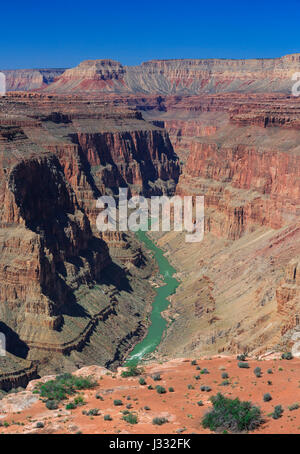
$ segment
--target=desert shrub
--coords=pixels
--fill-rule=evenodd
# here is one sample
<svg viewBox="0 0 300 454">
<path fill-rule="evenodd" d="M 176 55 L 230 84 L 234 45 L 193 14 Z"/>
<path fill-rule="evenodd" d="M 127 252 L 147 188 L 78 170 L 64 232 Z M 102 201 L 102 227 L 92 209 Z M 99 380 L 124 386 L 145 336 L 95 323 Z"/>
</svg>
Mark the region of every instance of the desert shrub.
<svg viewBox="0 0 300 454">
<path fill-rule="evenodd" d="M 109 414 L 105 414 L 107 415 L 104 415 L 104 420 L 107 421 L 112 421 L 112 419 L 110 415 Z"/>
<path fill-rule="evenodd" d="M 300 408 L 300 405 L 298 403 L 294 403 L 292 404 L 287 408 L 291 411 L 292 411 L 296 410 Z"/>
<path fill-rule="evenodd" d="M 76 406 L 81 406 L 86 404 L 82 395 L 77 395 L 74 399 L 74 401 L 73 401 Z"/>
<path fill-rule="evenodd" d="M 267 383 L 268 385 L 272 385 L 272 381 L 268 380 Z"/>
<path fill-rule="evenodd" d="M 203 406 L 203 402 L 202 401 L 198 401 L 197 404 L 199 406 Z"/>
<path fill-rule="evenodd" d="M 136 414 L 132 413 L 128 413 L 128 414 L 123 416 L 122 419 L 130 424 L 137 424 L 138 422 L 138 418 Z"/>
<path fill-rule="evenodd" d="M 98 384 L 89 377 L 77 377 L 67 373 L 57 377 L 53 380 L 38 384 L 36 388 L 41 397 L 46 398 L 50 400 L 60 401 L 66 399 L 70 395 L 75 394 L 76 390 L 90 389 Z"/>
<path fill-rule="evenodd" d="M 260 367 L 257 367 L 253 370 L 255 371 L 253 371 L 257 378 L 260 378 L 262 374 L 261 369 Z"/>
<path fill-rule="evenodd" d="M 121 376 L 125 378 L 128 377 L 137 376 L 142 374 L 143 373 L 143 369 L 142 368 L 138 368 L 136 365 L 132 365 L 128 367 L 126 371 L 122 371 Z"/>
<path fill-rule="evenodd" d="M 144 378 L 142 376 L 139 380 L 139 384 L 142 385 L 146 385 L 146 382 Z"/>
<path fill-rule="evenodd" d="M 250 402 L 246 401 L 240 401 L 238 398 L 234 399 L 227 398 L 220 393 L 216 394 L 218 395 L 212 397 L 211 400 L 213 405 L 213 409 L 205 415 L 202 421 L 203 428 L 208 428 L 213 431 L 222 430 L 228 430 L 232 432 L 246 431 L 255 429 L 257 427 L 262 423 L 261 412 L 259 408 L 255 406 Z"/>
<path fill-rule="evenodd" d="M 201 370 L 200 366 L 198 366 L 197 365 L 196 370 Z"/>
<path fill-rule="evenodd" d="M 101 394 L 97 393 L 96 393 L 95 397 L 97 398 L 95 399 L 98 399 L 102 401 L 104 401 L 104 399 Z"/>
<path fill-rule="evenodd" d="M 174 388 L 173 387 L 169 387 L 168 390 L 170 392 L 174 392 Z"/>
<path fill-rule="evenodd" d="M 203 385 L 203 386 L 200 387 L 200 390 L 206 392 L 210 392 L 211 390 L 212 389 L 208 386 Z"/>
<path fill-rule="evenodd" d="M 196 360 L 192 360 L 191 362 L 191 366 L 192 364 L 193 366 L 197 365 L 197 364 Z"/>
<path fill-rule="evenodd" d="M 284 410 L 283 409 L 281 405 L 276 405 L 274 408 L 274 410 L 272 414 L 271 415 L 273 419 L 279 419 L 282 415 Z"/>
<path fill-rule="evenodd" d="M 154 381 L 160 381 L 161 379 L 161 378 L 160 374 L 154 374 L 156 375 L 152 375 L 154 376 L 152 377 Z"/>
<path fill-rule="evenodd" d="M 263 397 L 264 402 L 267 402 L 272 400 L 272 395 L 271 397 L 270 393 L 265 393 Z"/>
<path fill-rule="evenodd" d="M 152 423 L 155 425 L 162 425 L 168 422 L 169 421 L 165 418 L 161 417 L 155 417 L 154 419 L 153 417 Z"/>
<path fill-rule="evenodd" d="M 86 416 L 99 416 L 100 412 L 101 411 L 97 408 L 93 408 L 93 409 L 88 410 L 86 414 L 88 415 Z"/>
<path fill-rule="evenodd" d="M 249 364 L 246 362 L 238 362 L 238 367 L 241 368 L 249 368 Z"/>
<path fill-rule="evenodd" d="M 126 405 L 127 410 L 128 409 L 131 409 L 132 407 L 132 403 L 131 405 L 130 403 Z"/>
<path fill-rule="evenodd" d="M 223 380 L 224 379 L 228 379 L 229 377 L 228 373 L 227 372 L 223 372 L 221 376 Z"/>
<path fill-rule="evenodd" d="M 209 370 L 208 372 L 207 368 L 203 368 L 200 373 L 201 374 L 209 374 Z"/>
<path fill-rule="evenodd" d="M 267 372 L 269 374 L 273 374 L 273 373 L 272 369 L 268 369 Z"/>
<path fill-rule="evenodd" d="M 230 383 L 230 381 L 228 380 L 223 380 L 220 384 L 220 386 L 228 386 Z"/>
<path fill-rule="evenodd" d="M 115 406 L 122 406 L 123 404 L 122 400 L 118 399 L 115 399 L 113 402 Z"/>
<path fill-rule="evenodd" d="M 144 406 L 144 410 L 149 411 L 150 409 L 150 407 L 146 406 Z"/>
<path fill-rule="evenodd" d="M 283 359 L 289 360 L 293 359 L 293 356 L 291 352 L 286 352 L 282 354 L 281 357 Z"/>
<path fill-rule="evenodd" d="M 152 385 L 149 385 L 148 388 L 149 390 L 153 390 L 154 389 Z"/>
<path fill-rule="evenodd" d="M 194 389 L 194 386 L 191 384 L 190 383 L 187 387 L 189 388 L 187 389 Z"/>
<path fill-rule="evenodd" d="M 56 410 L 58 408 L 58 404 L 57 401 L 53 400 L 47 400 L 46 403 L 46 408 L 50 410 Z"/>
<path fill-rule="evenodd" d="M 42 422 L 37 422 L 36 424 L 36 428 L 44 428 L 44 423 Z"/>
<path fill-rule="evenodd" d="M 160 386 L 156 386 L 156 389 L 157 393 L 162 394 L 166 393 L 166 389 L 164 387 Z"/>
<path fill-rule="evenodd" d="M 240 361 L 246 361 L 246 359 L 247 355 L 245 354 L 239 354 L 241 355 L 237 355 L 237 360 Z"/>
<path fill-rule="evenodd" d="M 76 409 L 77 406 L 76 406 L 74 402 L 70 402 L 65 406 L 66 410 L 69 410 Z"/>
<path fill-rule="evenodd" d="M 198 375 L 193 377 L 197 380 L 201 379 L 201 377 L 202 376 Z"/>
</svg>

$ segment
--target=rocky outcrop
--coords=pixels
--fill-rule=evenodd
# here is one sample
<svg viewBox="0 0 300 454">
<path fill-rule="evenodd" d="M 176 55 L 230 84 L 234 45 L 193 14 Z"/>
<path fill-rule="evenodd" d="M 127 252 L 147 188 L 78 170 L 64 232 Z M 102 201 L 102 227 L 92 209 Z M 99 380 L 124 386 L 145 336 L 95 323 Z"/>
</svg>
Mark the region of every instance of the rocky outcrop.
<svg viewBox="0 0 300 454">
<path fill-rule="evenodd" d="M 6 90 L 9 91 L 32 90 L 43 88 L 55 81 L 58 77 L 62 75 L 65 69 L 31 69 L 25 70 L 2 70 L 6 77 Z"/>
<path fill-rule="evenodd" d="M 293 84 L 291 78 L 293 73 L 299 71 L 300 65 L 300 54 L 292 54 L 280 58 L 270 59 L 255 59 L 243 60 L 221 59 L 194 59 L 172 60 L 154 60 L 143 63 L 139 66 L 124 66 L 120 63 L 112 60 L 88 60 L 81 63 L 76 67 L 68 70 L 46 89 L 48 91 L 65 93 L 88 92 L 95 95 L 100 92 L 111 93 L 132 93 L 183 94 L 187 95 L 205 93 L 245 92 L 251 93 L 260 92 L 290 92 Z"/>
</svg>

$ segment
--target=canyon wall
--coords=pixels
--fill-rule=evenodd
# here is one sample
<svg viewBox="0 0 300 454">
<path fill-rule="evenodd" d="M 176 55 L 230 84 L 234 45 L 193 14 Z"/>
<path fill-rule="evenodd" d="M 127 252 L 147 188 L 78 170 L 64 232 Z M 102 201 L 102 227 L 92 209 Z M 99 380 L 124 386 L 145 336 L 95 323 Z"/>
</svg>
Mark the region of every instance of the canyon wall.
<svg viewBox="0 0 300 454">
<path fill-rule="evenodd" d="M 148 280 L 153 270 L 153 262 L 144 252 L 133 236 L 114 232 L 100 234 L 96 227 L 96 218 L 100 211 L 96 207 L 96 198 L 104 194 L 117 194 L 119 186 L 130 188 L 128 193 L 149 194 L 174 193 L 180 170 L 178 160 L 165 130 L 144 121 L 139 113 L 125 108 L 107 108 L 104 102 L 92 103 L 73 99 L 70 107 L 67 98 L 56 98 L 34 94 L 13 93 L 1 99 L 0 132 L 0 227 L 0 310 L 1 330 L 7 337 L 10 356 L 2 375 L 13 373 L 13 362 L 20 361 L 20 372 L 22 359 L 35 360 L 39 371 L 66 370 L 74 368 L 74 363 L 83 364 L 98 361 L 113 367 L 145 332 L 152 293 Z"/>
<path fill-rule="evenodd" d="M 111 60 L 88 60 L 81 63 L 76 67 L 65 71 L 54 83 L 46 87 L 46 91 L 66 93 L 87 92 L 94 94 L 101 92 L 109 93 L 182 94 L 186 95 L 208 93 L 245 92 L 253 93 L 262 92 L 290 92 L 293 84 L 292 75 L 300 69 L 300 54 L 292 54 L 280 58 L 239 60 L 225 59 L 201 59 L 155 60 L 145 62 L 138 66 L 124 66 L 119 62 Z"/>
</svg>

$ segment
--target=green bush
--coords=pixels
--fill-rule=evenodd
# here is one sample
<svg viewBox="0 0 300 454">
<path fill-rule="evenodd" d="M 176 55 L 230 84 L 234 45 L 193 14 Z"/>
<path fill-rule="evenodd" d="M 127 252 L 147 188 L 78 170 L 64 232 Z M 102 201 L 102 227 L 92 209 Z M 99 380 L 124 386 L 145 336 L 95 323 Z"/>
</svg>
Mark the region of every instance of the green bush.
<svg viewBox="0 0 300 454">
<path fill-rule="evenodd" d="M 36 424 L 36 428 L 44 428 L 44 423 L 42 422 L 37 422 Z"/>
<path fill-rule="evenodd" d="M 271 397 L 270 393 L 265 393 L 263 397 L 264 402 L 267 402 L 272 400 L 272 395 Z"/>
<path fill-rule="evenodd" d="M 96 393 L 95 397 L 97 398 L 95 399 L 98 399 L 102 401 L 104 401 L 104 399 L 100 393 Z"/>
<path fill-rule="evenodd" d="M 93 409 L 88 410 L 86 414 L 88 415 L 86 416 L 99 416 L 100 412 L 101 411 L 97 408 L 93 408 Z"/>
<path fill-rule="evenodd" d="M 89 389 L 94 387 L 97 383 L 93 381 L 90 377 L 77 377 L 67 373 L 57 377 L 53 380 L 38 384 L 36 388 L 41 397 L 51 400 L 60 401 L 66 399 L 70 395 L 75 394 L 77 390 Z"/>
<path fill-rule="evenodd" d="M 262 376 L 262 372 L 260 367 L 257 367 L 253 370 L 255 371 L 253 371 L 257 378 L 260 378 Z"/>
<path fill-rule="evenodd" d="M 241 355 L 237 355 L 237 360 L 242 361 L 246 361 L 246 359 L 247 355 L 245 354 L 239 354 Z"/>
<path fill-rule="evenodd" d="M 208 428 L 213 431 L 222 430 L 228 430 L 232 432 L 236 432 L 252 430 L 259 426 L 262 422 L 261 413 L 260 409 L 252 404 L 251 402 L 241 401 L 238 398 L 234 399 L 227 398 L 220 393 L 216 394 L 218 395 L 212 397 L 211 401 L 213 405 L 213 409 L 205 415 L 202 421 L 203 428 Z"/>
<path fill-rule="evenodd" d="M 203 402 L 202 401 L 198 401 L 197 404 L 199 406 L 203 406 Z"/>
<path fill-rule="evenodd" d="M 286 352 L 285 354 L 284 352 L 281 356 L 282 359 L 290 360 L 293 359 L 293 356 L 291 352 Z"/>
<path fill-rule="evenodd" d="M 298 403 L 294 403 L 287 408 L 291 411 L 292 411 L 296 410 L 300 408 L 300 405 Z"/>
<path fill-rule="evenodd" d="M 50 410 L 56 410 L 58 408 L 58 404 L 57 401 L 53 400 L 47 400 L 46 403 L 46 408 Z"/>
<path fill-rule="evenodd" d="M 230 381 L 228 380 L 223 380 L 220 384 L 220 386 L 228 386 L 230 383 Z"/>
<path fill-rule="evenodd" d="M 112 419 L 110 415 L 109 414 L 105 414 L 107 415 L 104 415 L 104 420 L 107 421 L 112 421 Z"/>
<path fill-rule="evenodd" d="M 174 392 L 174 388 L 173 387 L 169 387 L 168 391 L 170 392 Z"/>
<path fill-rule="evenodd" d="M 155 417 L 154 419 L 153 417 L 152 423 L 155 425 L 162 425 L 168 422 L 169 421 L 165 418 L 161 417 Z"/>
<path fill-rule="evenodd" d="M 221 376 L 223 380 L 224 379 L 228 379 L 229 377 L 228 373 L 227 372 L 223 372 Z"/>
<path fill-rule="evenodd" d="M 193 366 L 197 365 L 197 364 L 196 360 L 192 360 L 191 362 L 191 366 L 192 364 Z"/>
<path fill-rule="evenodd" d="M 166 393 L 166 389 L 164 387 L 160 386 L 156 386 L 156 389 L 157 393 L 162 394 Z"/>
<path fill-rule="evenodd" d="M 146 385 L 146 383 L 145 379 L 141 377 L 139 380 L 139 384 L 142 385 Z"/>
<path fill-rule="evenodd" d="M 156 375 L 152 375 L 154 376 L 152 377 L 154 381 L 160 381 L 161 379 L 161 378 L 160 374 L 154 374 Z"/>
<path fill-rule="evenodd" d="M 149 385 L 148 388 L 149 390 L 153 390 L 154 389 L 152 385 Z"/>
<path fill-rule="evenodd" d="M 273 373 L 272 369 L 268 369 L 267 372 L 269 374 L 273 374 Z"/>
<path fill-rule="evenodd" d="M 208 386 L 203 385 L 203 386 L 200 387 L 200 390 L 206 392 L 210 392 L 211 390 L 212 389 Z"/>
<path fill-rule="evenodd" d="M 127 367 L 127 371 L 122 371 L 121 376 L 125 378 L 128 377 L 137 376 L 142 374 L 143 373 L 143 369 L 141 368 L 139 368 L 135 365 L 134 365 Z"/>
<path fill-rule="evenodd" d="M 281 405 L 278 405 L 274 407 L 274 410 L 272 414 L 271 415 L 273 419 L 279 419 L 282 415 L 284 411 Z"/>
<path fill-rule="evenodd" d="M 67 404 L 65 408 L 67 409 L 65 410 L 70 410 L 75 409 L 78 407 L 72 402 L 71 402 Z"/>
<path fill-rule="evenodd" d="M 200 374 L 209 374 L 209 371 L 205 368 L 203 368 L 200 372 Z"/>
<path fill-rule="evenodd" d="M 121 400 L 117 399 L 115 399 L 113 403 L 114 403 L 115 406 L 122 406 L 123 404 L 123 402 Z"/>
<path fill-rule="evenodd" d="M 129 423 L 130 424 L 137 424 L 138 422 L 138 418 L 136 414 L 132 413 L 128 413 L 128 414 L 123 416 L 122 419 Z"/>
<path fill-rule="evenodd" d="M 246 362 L 238 362 L 238 367 L 241 368 L 249 368 L 249 364 Z"/>
</svg>

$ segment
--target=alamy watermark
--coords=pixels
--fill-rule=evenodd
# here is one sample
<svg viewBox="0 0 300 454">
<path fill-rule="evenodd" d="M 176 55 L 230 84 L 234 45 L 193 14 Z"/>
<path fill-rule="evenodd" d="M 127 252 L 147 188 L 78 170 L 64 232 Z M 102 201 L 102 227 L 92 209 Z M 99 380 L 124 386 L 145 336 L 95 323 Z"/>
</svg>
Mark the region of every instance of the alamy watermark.
<svg viewBox="0 0 300 454">
<path fill-rule="evenodd" d="M 199 242 L 203 240 L 204 232 L 204 196 L 186 196 L 182 197 L 178 196 L 169 197 L 165 196 L 153 196 L 148 199 L 142 196 L 134 196 L 128 199 L 128 188 L 119 188 L 118 208 L 114 197 L 110 196 L 103 196 L 98 199 L 96 203 L 97 208 L 101 209 L 96 221 L 96 226 L 100 232 L 113 231 L 131 231 L 135 232 L 139 230 L 146 231 L 169 231 L 173 230 L 177 232 L 186 231 L 185 242 Z"/>
<path fill-rule="evenodd" d="M 6 93 L 6 77 L 4 73 L 0 72 L 0 96 L 4 96 Z"/>
</svg>

